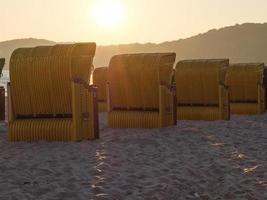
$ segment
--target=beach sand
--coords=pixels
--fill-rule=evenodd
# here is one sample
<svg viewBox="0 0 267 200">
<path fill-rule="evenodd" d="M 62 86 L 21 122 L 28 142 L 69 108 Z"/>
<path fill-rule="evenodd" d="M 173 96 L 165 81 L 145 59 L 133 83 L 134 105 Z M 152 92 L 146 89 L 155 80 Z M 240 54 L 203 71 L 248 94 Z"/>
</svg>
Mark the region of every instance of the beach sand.
<svg viewBox="0 0 267 200">
<path fill-rule="evenodd" d="M 232 200 L 244 199 L 251 200 L 257 199 L 262 200 L 267 198 L 267 114 L 259 116 L 233 116 L 231 121 L 206 122 L 202 121 L 179 121 L 177 126 L 160 129 L 107 129 L 106 114 L 100 114 L 101 139 L 76 143 L 44 142 L 24 143 L 26 142 L 12 143 L 7 142 L 7 132 L 5 123 L 1 123 L 0 128 L 0 200 L 37 200 L 35 199 L 46 200 L 112 199 L 116 200 L 133 199 L 169 200 L 184 199 L 218 200 L 223 199 Z"/>
</svg>

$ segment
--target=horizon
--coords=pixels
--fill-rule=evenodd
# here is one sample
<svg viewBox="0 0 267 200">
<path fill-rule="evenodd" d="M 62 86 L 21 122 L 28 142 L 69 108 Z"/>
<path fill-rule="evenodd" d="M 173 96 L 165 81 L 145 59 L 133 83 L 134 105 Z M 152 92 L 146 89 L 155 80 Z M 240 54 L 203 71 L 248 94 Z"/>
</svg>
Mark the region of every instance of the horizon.
<svg viewBox="0 0 267 200">
<path fill-rule="evenodd" d="M 155 45 L 161 44 L 167 42 L 179 41 L 180 40 L 189 39 L 191 38 L 199 35 L 208 33 L 210 31 L 214 30 L 218 31 L 222 29 L 231 27 L 240 26 L 247 24 L 260 24 L 262 25 L 267 24 L 267 20 L 266 22 L 259 23 L 253 22 L 247 22 L 240 24 L 235 24 L 222 27 L 216 28 L 212 28 L 203 32 L 198 33 L 194 35 L 191 35 L 187 37 L 183 38 L 177 38 L 172 40 L 168 40 L 156 42 L 134 42 L 134 41 L 130 43 L 120 43 L 112 44 L 114 43 L 106 44 L 102 44 L 98 45 L 97 43 L 97 46 L 106 46 L 123 45 L 140 44 L 140 45 L 151 44 L 157 44 Z M 50 42 L 61 43 L 71 43 L 80 42 L 78 41 L 56 41 L 49 38 L 37 38 L 33 37 L 29 36 L 31 37 L 19 38 L 15 38 L 7 40 L 0 41 L 0 43 L 5 42 L 13 41 L 18 40 L 31 40 L 29 39 L 38 40 L 45 40 Z M 86 42 L 92 42 L 90 41 L 83 41 Z"/>
<path fill-rule="evenodd" d="M 41 38 L 59 43 L 66 42 L 76 42 L 93 41 L 101 46 L 121 44 L 127 44 L 138 43 L 142 44 L 151 43 L 159 43 L 187 38 L 215 29 L 246 23 L 263 23 L 267 22 L 267 15 L 264 11 L 267 6 L 267 2 L 263 0 L 256 0 L 252 2 L 238 0 L 234 2 L 229 0 L 223 1 L 204 0 L 200 2 L 184 0 L 177 1 L 175 0 L 158 0 L 154 1 L 150 0 L 144 1 L 139 0 L 133 1 L 128 0 L 124 1 L 120 0 L 59 0 L 55 1 L 51 0 L 44 1 L 40 0 L 14 0 L 8 1 L 0 0 L 3 10 L 0 14 L 2 21 L 2 30 L 0 36 L 0 41 L 4 41 L 22 38 Z"/>
</svg>

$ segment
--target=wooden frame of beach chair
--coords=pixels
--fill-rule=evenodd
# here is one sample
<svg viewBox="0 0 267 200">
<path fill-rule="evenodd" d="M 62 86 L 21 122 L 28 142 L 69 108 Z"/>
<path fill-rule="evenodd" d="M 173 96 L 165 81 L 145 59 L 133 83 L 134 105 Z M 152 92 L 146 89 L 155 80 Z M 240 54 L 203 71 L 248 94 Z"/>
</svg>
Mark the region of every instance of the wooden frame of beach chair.
<svg viewBox="0 0 267 200">
<path fill-rule="evenodd" d="M 107 112 L 107 95 L 106 91 L 107 77 L 108 67 L 98 67 L 100 68 L 95 68 L 95 70 L 93 72 L 93 84 L 97 86 L 98 90 L 98 108 L 99 112 Z"/>
<path fill-rule="evenodd" d="M 186 60 L 178 62 L 175 69 L 176 97 L 177 95 L 177 120 L 230 120 L 229 94 L 227 86 L 225 84 L 225 76 L 227 68 L 229 65 L 229 59 L 200 59 L 196 60 Z"/>
<path fill-rule="evenodd" d="M 5 89 L 2 85 L 2 87 L 0 87 L 0 120 L 5 120 Z M 5 64 L 5 60 L 4 58 L 0 58 L 0 76 L 2 76 L 2 72 Z"/>
<path fill-rule="evenodd" d="M 230 64 L 227 74 L 226 79 L 226 83 L 230 89 L 230 94 L 231 114 L 244 114 L 248 115 L 263 114 L 265 111 L 265 88 L 263 80 L 264 74 L 264 63 L 237 63 L 235 64 Z"/>
<path fill-rule="evenodd" d="M 2 76 L 2 72 L 5 64 L 5 58 L 0 58 L 0 73 Z"/>
<path fill-rule="evenodd" d="M 171 82 L 173 70 L 173 65 L 176 57 L 175 53 L 149 53 L 145 54 L 127 54 L 114 56 L 111 60 L 109 65 L 108 72 L 107 94 L 108 112 L 108 126 L 112 128 L 156 128 L 176 125 L 175 115 L 173 111 L 175 106 L 174 103 L 174 94 Z"/>
<path fill-rule="evenodd" d="M 95 43 L 79 43 L 81 44 L 58 45 L 41 47 L 18 49 L 13 52 L 10 62 L 10 82 L 8 85 L 8 139 L 11 141 L 33 141 L 37 140 L 60 141 L 79 141 L 85 139 L 97 139 L 99 135 L 97 103 L 97 88 L 89 83 L 91 68 L 96 47 Z"/>
</svg>

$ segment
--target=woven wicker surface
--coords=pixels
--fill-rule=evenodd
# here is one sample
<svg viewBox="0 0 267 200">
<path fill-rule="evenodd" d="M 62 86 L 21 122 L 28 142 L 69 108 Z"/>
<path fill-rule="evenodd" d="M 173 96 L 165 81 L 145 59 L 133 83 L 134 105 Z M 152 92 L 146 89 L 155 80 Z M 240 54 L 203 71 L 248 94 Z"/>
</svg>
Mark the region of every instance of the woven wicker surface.
<svg viewBox="0 0 267 200">
<path fill-rule="evenodd" d="M 264 65 L 263 63 L 259 63 L 251 64 L 250 63 L 246 64 L 240 63 L 242 64 L 231 64 L 228 70 L 226 78 L 226 83 L 230 88 L 230 101 L 238 101 L 236 102 L 244 101 L 242 102 L 251 101 L 257 101 L 258 97 L 258 84 L 263 84 L 263 75 Z"/>
<path fill-rule="evenodd" d="M 176 68 L 175 74 L 177 102 L 179 104 L 189 104 L 212 105 L 219 105 L 219 83 L 224 84 L 224 80 L 226 69 L 229 63 L 229 60 L 187 60 L 185 61 L 181 61 L 177 63 Z"/>
<path fill-rule="evenodd" d="M 131 54 L 119 55 L 112 58 L 108 70 L 109 97 L 108 106 L 110 110 L 108 117 L 109 127 L 115 127 L 122 128 L 126 127 L 131 128 L 135 127 L 146 128 L 158 127 L 173 124 L 173 117 L 170 117 L 165 110 L 172 110 L 173 106 L 171 102 L 166 100 L 172 99 L 172 93 L 168 92 L 159 86 L 162 85 L 171 85 L 173 70 L 173 65 L 175 61 L 175 53 L 155 53 L 153 54 Z M 132 110 L 140 110 L 137 112 Z"/>
<path fill-rule="evenodd" d="M 110 96 L 112 103 L 112 107 L 135 108 L 158 108 L 159 104 L 159 88 L 160 82 L 165 82 L 170 84 L 171 82 L 173 64 L 175 60 L 175 54 L 171 53 L 172 54 L 136 54 L 120 55 L 116 56 L 111 59 L 109 68 L 108 73 L 108 79 L 110 90 L 111 91 Z"/>
</svg>

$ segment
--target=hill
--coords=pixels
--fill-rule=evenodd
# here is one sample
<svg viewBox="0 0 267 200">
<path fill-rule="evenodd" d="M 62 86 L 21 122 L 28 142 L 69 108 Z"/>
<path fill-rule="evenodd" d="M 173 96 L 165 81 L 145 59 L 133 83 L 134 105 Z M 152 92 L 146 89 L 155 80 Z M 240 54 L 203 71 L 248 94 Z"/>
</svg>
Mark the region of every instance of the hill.
<svg viewBox="0 0 267 200">
<path fill-rule="evenodd" d="M 176 52 L 177 56 L 177 60 L 199 58 L 230 58 L 231 62 L 263 62 L 267 63 L 267 23 L 260 24 L 252 23 L 246 23 L 246 24 L 231 26 L 218 29 L 214 29 L 207 32 L 189 38 L 155 44 L 151 43 L 143 44 L 127 44 L 121 45 L 99 46 L 97 48 L 96 56 L 94 60 L 95 67 L 107 65 L 111 57 L 114 55 L 122 53 L 156 52 Z M 11 53 L 15 48 L 23 46 L 33 46 L 54 44 L 55 42 L 46 40 L 28 39 L 23 39 L 21 40 L 15 40 L 3 42 L 0 42 L 0 57 L 5 57 L 9 59 Z"/>
<path fill-rule="evenodd" d="M 27 38 L 29 39 L 20 39 L 12 40 L 8 41 L 0 42 L 0 58 L 6 58 L 5 70 L 6 69 L 7 69 L 9 64 L 9 60 L 12 53 L 16 48 L 25 47 L 32 47 L 42 45 L 51 45 L 55 44 L 55 42 L 47 40 L 41 39 Z"/>
</svg>

